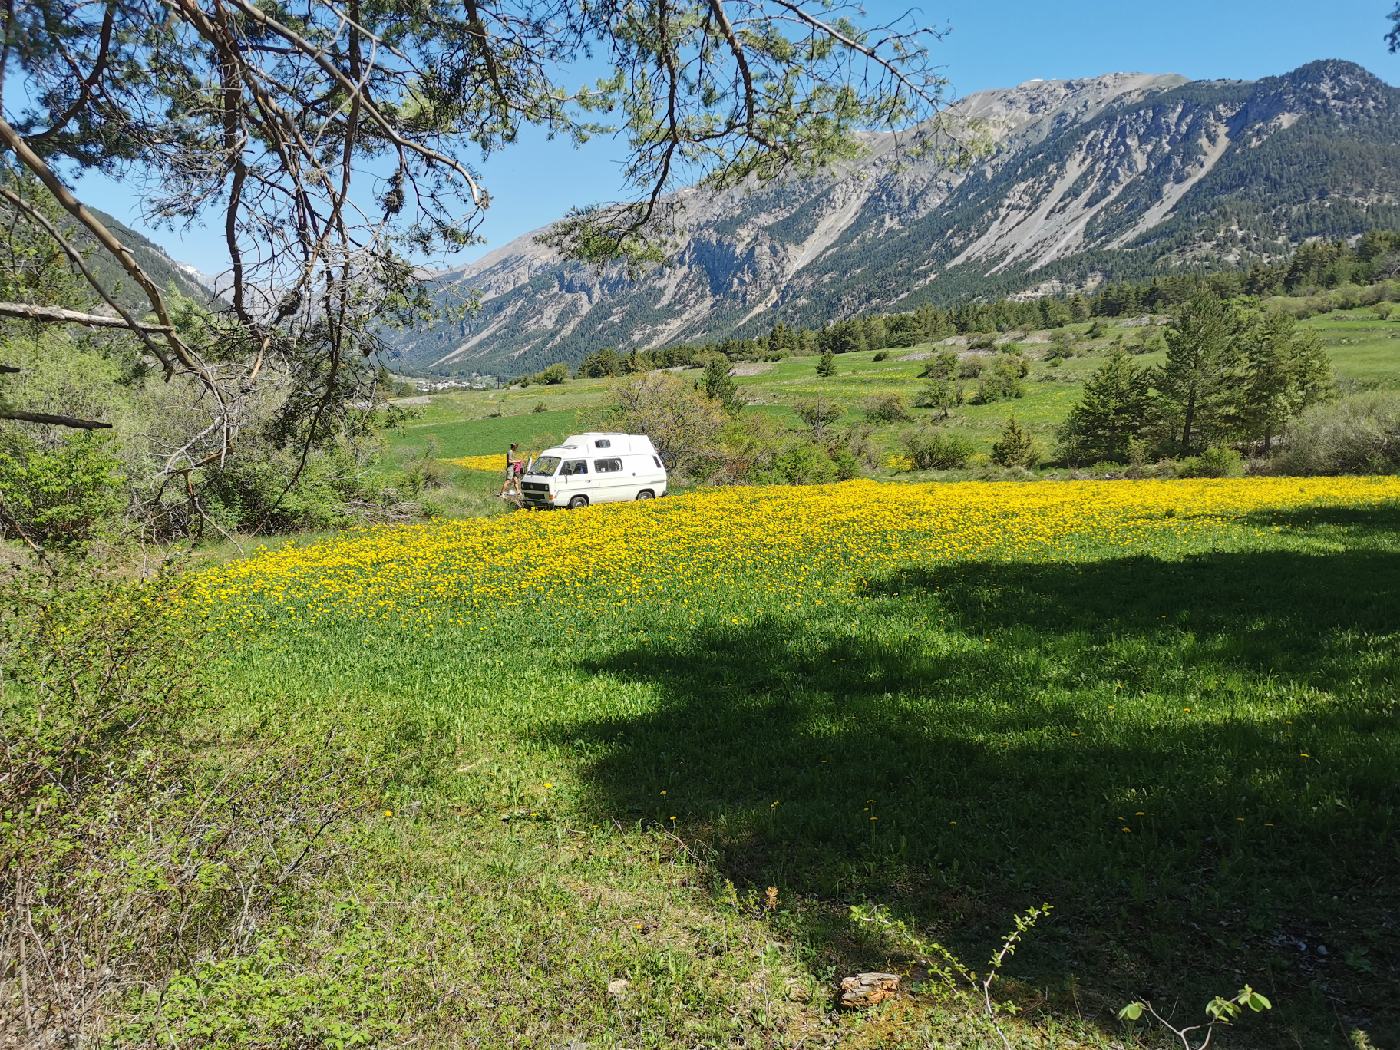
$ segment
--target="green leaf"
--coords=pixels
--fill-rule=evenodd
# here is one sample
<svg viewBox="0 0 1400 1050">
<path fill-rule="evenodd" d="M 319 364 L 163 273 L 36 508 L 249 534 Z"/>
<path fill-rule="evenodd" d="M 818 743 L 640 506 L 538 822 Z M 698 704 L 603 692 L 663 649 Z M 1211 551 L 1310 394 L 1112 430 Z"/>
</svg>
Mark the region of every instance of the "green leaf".
<svg viewBox="0 0 1400 1050">
<path fill-rule="evenodd" d="M 1144 1010 L 1142 1003 L 1133 1000 L 1118 1012 L 1118 1019 L 1131 1022 L 1139 1020 L 1142 1017 Z"/>
</svg>

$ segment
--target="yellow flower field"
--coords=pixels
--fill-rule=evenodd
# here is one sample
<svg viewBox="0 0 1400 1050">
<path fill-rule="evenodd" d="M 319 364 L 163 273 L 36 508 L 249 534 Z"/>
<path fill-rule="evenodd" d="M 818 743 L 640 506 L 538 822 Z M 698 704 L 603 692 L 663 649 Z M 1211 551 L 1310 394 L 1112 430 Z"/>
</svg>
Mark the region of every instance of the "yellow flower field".
<svg viewBox="0 0 1400 1050">
<path fill-rule="evenodd" d="M 505 465 L 504 453 L 494 453 L 490 454 L 466 456 L 442 460 L 447 464 L 470 470 L 503 473 Z"/>
<path fill-rule="evenodd" d="M 922 563 L 947 560 L 1071 558 L 1078 543 L 1148 554 L 1157 543 L 1215 528 L 1264 529 L 1242 519 L 1251 512 L 1323 505 L 1365 506 L 1400 500 L 1400 478 L 1346 478 L 925 484 L 854 481 L 836 485 L 719 488 L 647 503 L 605 506 L 572 513 L 521 512 L 504 518 L 458 520 L 360 530 L 306 546 L 267 551 L 193 576 L 176 602 L 228 626 L 246 626 L 280 611 L 303 621 L 335 616 L 420 623 L 467 622 L 474 613 L 541 599 L 556 603 L 701 607 L 719 587 L 736 588 L 746 594 L 801 592 L 806 600 L 825 589 L 848 593 L 872 577 Z"/>
</svg>

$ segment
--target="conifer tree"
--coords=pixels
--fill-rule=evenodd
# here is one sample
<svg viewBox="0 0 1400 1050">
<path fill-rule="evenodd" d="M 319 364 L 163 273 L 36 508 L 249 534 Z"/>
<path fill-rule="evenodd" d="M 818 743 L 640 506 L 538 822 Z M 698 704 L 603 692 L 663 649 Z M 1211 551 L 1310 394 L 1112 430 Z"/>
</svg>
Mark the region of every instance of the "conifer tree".
<svg viewBox="0 0 1400 1050">
<path fill-rule="evenodd" d="M 1034 466 L 1039 457 L 1034 440 L 1028 431 L 1012 416 L 1008 417 L 1005 425 L 992 449 L 992 459 L 997 464 L 1006 467 L 1017 467 L 1028 468 Z"/>
<path fill-rule="evenodd" d="M 739 396 L 737 384 L 731 374 L 731 366 L 729 360 L 716 354 L 707 360 L 697 387 L 708 397 L 723 406 L 727 412 L 736 413 L 741 409 L 743 403 Z"/>
<path fill-rule="evenodd" d="M 1077 464 L 1128 461 L 1130 443 L 1140 435 L 1147 421 L 1150 402 L 1150 393 L 1145 370 L 1135 367 L 1128 355 L 1121 351 L 1116 352 L 1088 378 L 1085 384 L 1081 400 L 1071 411 L 1060 432 L 1062 453 L 1066 461 Z"/>
<path fill-rule="evenodd" d="M 1298 331 L 1294 320 L 1282 313 L 1267 313 L 1250 320 L 1243 334 L 1246 379 L 1240 389 L 1243 436 L 1252 441 L 1260 442 L 1266 454 L 1286 422 L 1312 404 L 1329 396 L 1333 390 L 1330 361 L 1315 334 Z"/>
<path fill-rule="evenodd" d="M 1166 333 L 1166 361 L 1151 377 L 1157 394 L 1154 405 L 1162 431 L 1162 443 L 1167 451 L 1181 455 L 1195 454 L 1208 445 L 1233 438 L 1239 427 L 1239 390 L 1245 374 L 1237 314 L 1230 304 L 1207 292 L 1200 292 L 1181 305 Z"/>
<path fill-rule="evenodd" d="M 816 367 L 816 374 L 820 377 L 826 378 L 835 375 L 836 371 L 836 367 L 833 350 L 827 349 L 821 354 Z"/>
</svg>

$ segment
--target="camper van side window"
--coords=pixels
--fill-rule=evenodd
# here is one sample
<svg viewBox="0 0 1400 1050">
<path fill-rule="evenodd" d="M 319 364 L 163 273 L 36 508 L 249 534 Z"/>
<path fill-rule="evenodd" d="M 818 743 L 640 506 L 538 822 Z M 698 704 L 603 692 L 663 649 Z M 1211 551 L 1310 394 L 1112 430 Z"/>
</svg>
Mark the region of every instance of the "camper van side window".
<svg viewBox="0 0 1400 1050">
<path fill-rule="evenodd" d="M 594 462 L 594 466 L 597 473 L 618 472 L 622 471 L 622 461 L 618 458 L 600 459 Z"/>
<path fill-rule="evenodd" d="M 662 468 L 662 464 L 658 456 L 653 456 L 655 464 L 658 468 Z"/>
<path fill-rule="evenodd" d="M 611 443 L 609 439 L 600 439 L 595 441 L 595 448 L 610 448 Z"/>
<path fill-rule="evenodd" d="M 570 461 L 565 463 L 561 471 L 562 475 L 579 475 L 588 473 L 587 465 L 586 461 Z"/>
</svg>

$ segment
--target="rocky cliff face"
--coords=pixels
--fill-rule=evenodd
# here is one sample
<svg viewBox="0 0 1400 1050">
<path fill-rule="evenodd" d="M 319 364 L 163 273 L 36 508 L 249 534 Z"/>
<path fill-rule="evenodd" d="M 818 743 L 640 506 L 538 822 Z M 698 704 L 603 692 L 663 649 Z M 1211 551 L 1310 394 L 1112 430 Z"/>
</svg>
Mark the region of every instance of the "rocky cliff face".
<svg viewBox="0 0 1400 1050">
<path fill-rule="evenodd" d="M 634 279 L 563 262 L 529 235 L 435 281 L 443 303 L 480 302 L 471 316 L 398 337 L 402 367 L 440 371 L 471 369 L 514 373 L 575 359 L 600 346 L 644 347 L 763 331 L 779 320 L 802 324 L 970 295 L 1049 291 L 1186 264 L 1233 262 L 1274 254 L 1311 235 L 1341 236 L 1400 222 L 1400 93 L 1353 64 L 1326 60 L 1259 82 L 1186 82 L 1182 77 L 1119 73 L 1072 81 L 1038 81 L 970 96 L 951 107 L 945 117 L 948 133 L 981 144 L 972 164 L 952 164 L 943 150 L 913 156 L 895 136 L 871 136 L 865 156 L 822 177 L 718 194 L 684 190 L 681 234 L 671 263 Z"/>
</svg>

